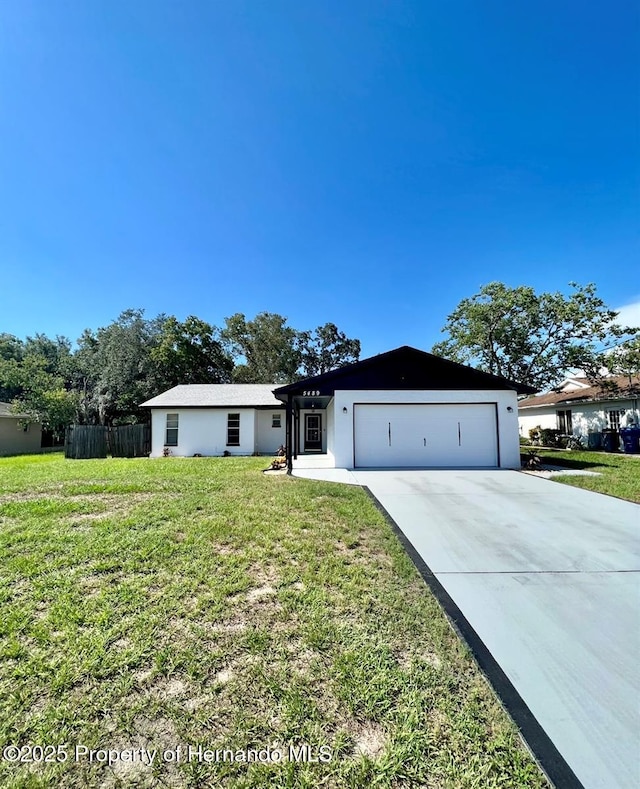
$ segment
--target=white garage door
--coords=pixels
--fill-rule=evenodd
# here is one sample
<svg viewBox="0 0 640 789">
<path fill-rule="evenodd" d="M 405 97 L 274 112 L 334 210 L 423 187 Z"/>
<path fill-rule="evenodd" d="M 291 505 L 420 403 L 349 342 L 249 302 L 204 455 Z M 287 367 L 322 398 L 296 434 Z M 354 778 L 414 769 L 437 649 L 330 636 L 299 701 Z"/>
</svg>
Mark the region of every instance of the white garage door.
<svg viewBox="0 0 640 789">
<path fill-rule="evenodd" d="M 356 404 L 354 408 L 355 418 L 355 466 L 360 468 L 373 467 L 497 467 L 498 453 L 495 404 Z"/>
</svg>

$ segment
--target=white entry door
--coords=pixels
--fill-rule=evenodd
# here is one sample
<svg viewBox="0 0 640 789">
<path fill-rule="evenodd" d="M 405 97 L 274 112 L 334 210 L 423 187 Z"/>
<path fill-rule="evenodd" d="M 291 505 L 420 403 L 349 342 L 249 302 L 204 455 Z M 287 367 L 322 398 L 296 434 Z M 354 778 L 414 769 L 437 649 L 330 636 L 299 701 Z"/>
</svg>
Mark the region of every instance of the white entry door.
<svg viewBox="0 0 640 789">
<path fill-rule="evenodd" d="M 495 404 L 465 404 L 357 404 L 354 408 L 355 415 L 354 436 L 355 466 L 360 468 L 373 467 L 496 467 L 498 463 L 498 445 Z"/>
</svg>

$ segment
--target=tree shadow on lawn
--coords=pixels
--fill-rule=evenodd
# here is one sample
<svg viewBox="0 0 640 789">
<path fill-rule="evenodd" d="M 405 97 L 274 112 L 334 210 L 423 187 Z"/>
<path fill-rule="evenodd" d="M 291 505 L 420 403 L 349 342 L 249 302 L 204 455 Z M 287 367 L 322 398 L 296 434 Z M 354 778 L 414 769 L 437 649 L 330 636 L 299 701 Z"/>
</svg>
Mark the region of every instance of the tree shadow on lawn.
<svg viewBox="0 0 640 789">
<path fill-rule="evenodd" d="M 560 468 L 576 469 L 610 468 L 612 465 L 596 460 L 596 454 L 593 461 L 574 458 L 556 457 L 554 453 L 549 453 L 541 452 L 539 455 L 543 464 L 556 466 Z M 620 456 L 613 457 L 622 457 L 622 453 Z"/>
</svg>

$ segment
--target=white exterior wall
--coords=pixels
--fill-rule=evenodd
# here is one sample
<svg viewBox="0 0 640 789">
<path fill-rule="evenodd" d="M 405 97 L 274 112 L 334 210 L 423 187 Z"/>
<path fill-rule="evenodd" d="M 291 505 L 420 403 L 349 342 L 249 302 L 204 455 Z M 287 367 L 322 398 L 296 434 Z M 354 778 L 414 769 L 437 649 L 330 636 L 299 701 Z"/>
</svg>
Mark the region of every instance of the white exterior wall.
<svg viewBox="0 0 640 789">
<path fill-rule="evenodd" d="M 329 457 L 334 459 L 335 429 L 335 407 L 334 409 L 335 400 L 332 399 L 328 405 L 325 412 L 326 418 L 326 453 Z"/>
<path fill-rule="evenodd" d="M 255 424 L 255 409 L 251 408 L 166 408 L 152 408 L 152 446 L 151 457 L 162 457 L 165 444 L 166 417 L 168 413 L 179 414 L 178 445 L 169 447 L 172 455 L 190 457 L 197 453 L 206 456 L 221 456 L 226 450 L 232 455 L 251 455 L 255 450 L 256 435 Z M 228 413 L 240 413 L 240 446 L 226 446 Z"/>
<path fill-rule="evenodd" d="M 285 444 L 286 438 L 286 413 L 285 409 L 274 408 L 273 410 L 260 410 L 256 409 L 255 413 L 256 417 L 256 442 L 255 451 L 264 454 L 274 455 L 280 446 Z M 281 428 L 272 428 L 272 417 L 275 413 L 280 414 Z"/>
<path fill-rule="evenodd" d="M 442 391 L 423 390 L 391 391 L 380 390 L 342 391 L 336 390 L 333 405 L 333 455 L 336 467 L 354 469 L 354 403 L 409 403 L 416 404 L 495 403 L 497 407 L 497 423 L 499 447 L 500 468 L 521 468 L 518 427 L 517 394 L 512 390 Z M 343 413 L 343 407 L 347 407 L 347 414 Z M 507 407 L 513 408 L 512 412 L 508 412 Z"/>
<path fill-rule="evenodd" d="M 521 436 L 529 438 L 529 430 L 539 426 L 545 429 L 558 429 L 556 413 L 559 409 L 571 411 L 573 435 L 583 437 L 586 441 L 588 433 L 599 432 L 608 427 L 607 411 L 614 410 L 624 410 L 625 414 L 620 421 L 621 427 L 625 427 L 633 418 L 637 424 L 640 420 L 640 412 L 637 401 L 626 400 L 593 403 L 557 404 L 522 410 L 519 415 L 519 430 Z"/>
<path fill-rule="evenodd" d="M 539 426 L 544 429 L 556 429 L 557 425 L 556 412 L 556 407 L 550 408 L 541 407 L 521 412 L 518 418 L 520 435 L 526 438 L 529 438 L 529 430 Z"/>
</svg>

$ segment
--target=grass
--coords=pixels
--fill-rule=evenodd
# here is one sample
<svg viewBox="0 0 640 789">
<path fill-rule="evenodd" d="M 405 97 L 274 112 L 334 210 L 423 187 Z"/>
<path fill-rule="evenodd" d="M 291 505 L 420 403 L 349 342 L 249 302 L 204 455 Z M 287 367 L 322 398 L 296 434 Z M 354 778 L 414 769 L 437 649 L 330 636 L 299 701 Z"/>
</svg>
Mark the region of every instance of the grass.
<svg viewBox="0 0 640 789">
<path fill-rule="evenodd" d="M 537 450 L 537 454 L 547 462 L 554 465 L 597 472 L 600 476 L 596 477 L 586 476 L 562 476 L 553 478 L 562 483 L 614 496 L 640 504 L 640 456 L 632 456 L 583 451 L 553 451 Z"/>
<path fill-rule="evenodd" d="M 0 459 L 0 739 L 4 744 L 61 746 L 68 753 L 66 762 L 14 764 L 0 761 L 0 784 L 12 787 L 156 786 L 211 787 L 539 787 L 547 785 L 466 649 L 457 637 L 381 515 L 360 488 L 260 474 L 266 460 L 252 458 L 65 461 L 59 454 Z M 331 761 L 263 763 L 207 762 L 202 758 L 162 761 L 162 752 L 186 747 L 240 750 L 290 746 L 330 747 Z M 76 745 L 91 749 L 158 749 L 158 758 L 151 767 L 139 761 L 92 764 L 84 751 L 74 760 Z"/>
</svg>

